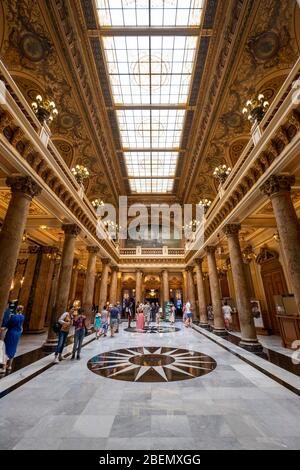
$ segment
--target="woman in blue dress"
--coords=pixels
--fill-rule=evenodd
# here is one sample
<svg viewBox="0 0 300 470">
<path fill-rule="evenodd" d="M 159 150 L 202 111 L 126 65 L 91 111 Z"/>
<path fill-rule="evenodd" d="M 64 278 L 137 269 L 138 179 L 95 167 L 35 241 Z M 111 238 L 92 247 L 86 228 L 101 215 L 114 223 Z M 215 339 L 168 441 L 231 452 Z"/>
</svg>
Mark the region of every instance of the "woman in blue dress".
<svg viewBox="0 0 300 470">
<path fill-rule="evenodd" d="M 19 305 L 16 310 L 15 314 L 10 316 L 8 320 L 4 326 L 7 328 L 7 331 L 4 339 L 6 355 L 8 359 L 4 369 L 11 370 L 12 368 L 12 362 L 17 350 L 17 346 L 23 330 L 24 315 L 23 313 L 24 307 L 21 305 Z"/>
</svg>

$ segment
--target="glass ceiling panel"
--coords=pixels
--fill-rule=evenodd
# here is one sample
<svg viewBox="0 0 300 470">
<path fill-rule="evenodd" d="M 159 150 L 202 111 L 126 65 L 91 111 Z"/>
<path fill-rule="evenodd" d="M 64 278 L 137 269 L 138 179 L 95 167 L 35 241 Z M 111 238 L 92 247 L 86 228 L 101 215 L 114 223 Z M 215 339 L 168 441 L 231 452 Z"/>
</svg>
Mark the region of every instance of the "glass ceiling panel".
<svg viewBox="0 0 300 470">
<path fill-rule="evenodd" d="M 201 21 L 201 17 L 204 0 L 112 0 L 96 0 L 96 6 L 98 14 L 100 26 L 120 27 L 135 26 L 175 27 L 178 26 L 184 27 L 189 26 L 199 26 Z"/>
<path fill-rule="evenodd" d="M 174 180 L 172 179 L 158 179 L 151 178 L 147 179 L 130 179 L 130 185 L 132 192 L 147 193 L 155 192 L 156 193 L 160 193 L 171 192 L 173 188 L 173 184 Z"/>
<path fill-rule="evenodd" d="M 150 176 L 155 177 L 174 177 L 175 173 L 178 156 L 178 152 L 125 152 L 124 155 L 128 173 L 128 177 L 137 177 L 137 178 Z"/>
<path fill-rule="evenodd" d="M 112 88 L 115 103 L 124 105 L 137 104 L 183 104 L 187 101 L 197 42 L 198 37 L 190 36 L 124 36 L 120 37 L 103 37 L 103 42 Z"/>
<path fill-rule="evenodd" d="M 161 109 L 159 110 L 117 110 L 117 114 L 119 122 L 119 126 L 123 147 L 132 149 L 139 148 L 145 148 L 149 149 L 154 148 L 178 148 L 180 143 L 181 131 L 182 133 L 185 110 Z"/>
</svg>

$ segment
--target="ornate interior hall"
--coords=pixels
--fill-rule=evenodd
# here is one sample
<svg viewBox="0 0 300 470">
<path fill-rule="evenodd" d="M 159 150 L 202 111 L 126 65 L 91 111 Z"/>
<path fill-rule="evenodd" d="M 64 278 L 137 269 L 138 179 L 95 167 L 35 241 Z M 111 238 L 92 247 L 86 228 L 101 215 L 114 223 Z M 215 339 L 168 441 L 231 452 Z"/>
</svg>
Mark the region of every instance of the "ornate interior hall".
<svg viewBox="0 0 300 470">
<path fill-rule="evenodd" d="M 99 450 L 300 449 L 300 6 L 295 0 L 3 0 L 0 4 L 0 449 Z"/>
</svg>

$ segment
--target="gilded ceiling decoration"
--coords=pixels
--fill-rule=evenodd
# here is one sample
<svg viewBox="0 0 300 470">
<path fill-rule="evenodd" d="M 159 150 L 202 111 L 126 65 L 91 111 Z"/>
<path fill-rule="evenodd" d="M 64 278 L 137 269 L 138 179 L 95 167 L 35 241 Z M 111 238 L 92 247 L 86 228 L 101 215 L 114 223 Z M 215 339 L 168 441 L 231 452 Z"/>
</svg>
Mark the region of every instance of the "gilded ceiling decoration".
<svg viewBox="0 0 300 470">
<path fill-rule="evenodd" d="M 58 119 L 53 122 L 51 128 L 53 141 L 65 161 L 69 166 L 84 162 L 90 172 L 92 180 L 97 180 L 99 184 L 106 180 L 104 171 L 88 131 L 79 103 L 77 103 L 73 88 L 72 78 L 66 74 L 65 65 L 61 61 L 56 48 L 55 40 L 46 24 L 45 18 L 39 2 L 32 0 L 11 0 L 3 3 L 5 21 L 4 38 L 1 47 L 1 57 L 27 100 L 30 104 L 37 94 L 48 95 L 54 100 L 59 111 Z M 113 202 L 112 192 L 108 188 L 105 193 L 107 202 Z M 93 182 L 87 189 L 88 197 L 90 188 L 94 194 Z"/>
<path fill-rule="evenodd" d="M 210 133 L 205 150 L 201 150 L 196 160 L 190 160 L 186 166 L 180 185 L 184 192 L 186 185 L 184 179 L 189 175 L 190 186 L 185 192 L 191 202 L 198 202 L 201 197 L 214 197 L 217 187 L 212 176 L 213 168 L 224 163 L 233 167 L 250 138 L 250 124 L 243 116 L 241 111 L 246 101 L 257 93 L 263 93 L 269 102 L 274 98 L 299 55 L 299 49 L 296 38 L 295 23 L 295 17 L 296 1 L 267 0 L 263 2 L 243 2 L 247 7 L 243 17 L 244 25 L 238 33 L 240 39 L 231 58 L 231 66 L 225 72 L 223 94 L 220 101 L 215 102 L 217 112 L 215 118 L 215 125 L 207 129 L 206 137 Z M 203 135 L 203 131 L 196 141 L 195 152 L 202 147 L 200 143 Z M 191 179 L 192 171 L 192 165 L 198 165 L 197 177 Z M 225 47 L 227 32 L 226 30 L 223 37 Z M 211 93 L 208 87 L 206 93 Z M 249 31 L 250 19 L 252 23 Z M 235 61 L 238 56 L 240 61 Z M 232 15 L 236 14 L 233 9 Z"/>
<path fill-rule="evenodd" d="M 33 201 L 30 203 L 29 212 L 29 216 L 44 216 L 49 214 L 37 204 L 37 203 Z M 8 190 L 0 190 L 0 205 L 4 206 L 6 209 L 11 199 L 11 192 Z"/>
</svg>

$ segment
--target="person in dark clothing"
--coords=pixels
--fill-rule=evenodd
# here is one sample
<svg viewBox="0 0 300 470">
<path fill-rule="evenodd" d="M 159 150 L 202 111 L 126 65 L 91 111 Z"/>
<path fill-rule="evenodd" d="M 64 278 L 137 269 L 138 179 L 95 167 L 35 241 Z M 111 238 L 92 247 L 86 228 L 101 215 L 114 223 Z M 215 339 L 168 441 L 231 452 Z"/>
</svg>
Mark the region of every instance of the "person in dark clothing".
<svg viewBox="0 0 300 470">
<path fill-rule="evenodd" d="M 112 305 L 111 303 L 110 308 L 110 323 L 111 333 L 111 337 L 113 337 L 117 328 L 118 324 L 119 310 L 116 305 Z"/>
<path fill-rule="evenodd" d="M 78 311 L 78 315 L 74 316 L 73 321 L 73 326 L 75 326 L 75 328 L 73 350 L 72 354 L 71 359 L 74 359 L 75 357 L 76 352 L 77 352 L 77 356 L 76 357 L 79 361 L 82 344 L 85 334 L 86 327 L 85 323 L 86 317 L 83 313 L 83 309 L 80 308 Z"/>
</svg>

